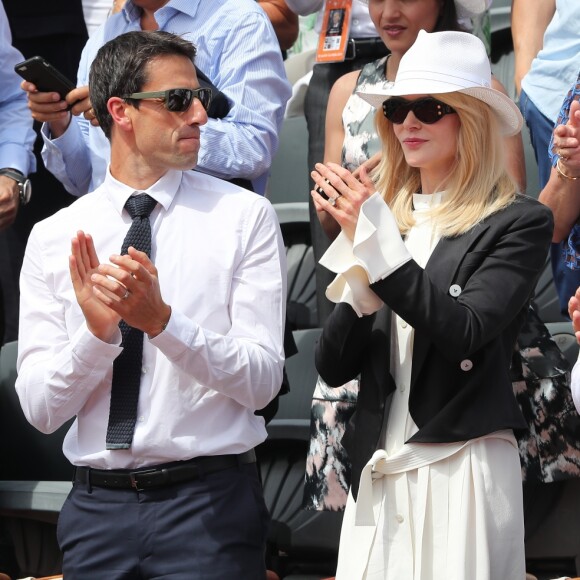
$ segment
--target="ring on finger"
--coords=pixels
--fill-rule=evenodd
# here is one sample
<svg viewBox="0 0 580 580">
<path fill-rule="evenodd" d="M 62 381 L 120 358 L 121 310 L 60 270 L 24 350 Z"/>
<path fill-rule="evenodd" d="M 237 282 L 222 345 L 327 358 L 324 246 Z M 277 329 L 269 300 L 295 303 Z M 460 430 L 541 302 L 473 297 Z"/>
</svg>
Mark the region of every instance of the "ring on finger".
<svg viewBox="0 0 580 580">
<path fill-rule="evenodd" d="M 335 207 L 338 199 L 340 196 L 341 195 L 336 195 L 338 196 L 333 197 L 328 200 L 331 206 Z"/>
<path fill-rule="evenodd" d="M 122 296 L 122 300 L 126 300 L 130 295 L 130 292 L 127 288 L 125 292 L 126 293 Z"/>
</svg>

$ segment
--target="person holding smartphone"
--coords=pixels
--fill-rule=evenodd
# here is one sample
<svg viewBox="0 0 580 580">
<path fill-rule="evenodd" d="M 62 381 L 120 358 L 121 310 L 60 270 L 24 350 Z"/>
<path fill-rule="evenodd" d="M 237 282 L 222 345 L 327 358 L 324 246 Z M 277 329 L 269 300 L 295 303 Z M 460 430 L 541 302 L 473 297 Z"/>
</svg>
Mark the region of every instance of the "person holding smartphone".
<svg viewBox="0 0 580 580">
<path fill-rule="evenodd" d="M 57 94 L 37 92 L 34 84 L 23 82 L 22 87 L 28 92 L 30 108 L 34 118 L 45 123 L 42 130 L 44 141 L 43 158 L 47 167 L 74 196 L 83 195 L 103 182 L 110 153 L 108 141 L 98 126 L 89 98 L 88 71 L 97 51 L 105 42 L 129 30 L 166 30 L 182 35 L 198 47 L 197 66 L 232 103 L 231 111 L 222 119 L 209 119 L 202 131 L 202 142 L 198 170 L 228 180 L 244 180 L 244 185 L 264 195 L 269 168 L 278 146 L 278 133 L 291 90 L 285 73 L 279 44 L 268 17 L 255 0 L 227 0 L 218 4 L 198 0 L 186 3 L 179 0 L 128 0 L 120 12 L 111 16 L 89 39 L 81 57 L 76 88 L 62 101 Z"/>
</svg>

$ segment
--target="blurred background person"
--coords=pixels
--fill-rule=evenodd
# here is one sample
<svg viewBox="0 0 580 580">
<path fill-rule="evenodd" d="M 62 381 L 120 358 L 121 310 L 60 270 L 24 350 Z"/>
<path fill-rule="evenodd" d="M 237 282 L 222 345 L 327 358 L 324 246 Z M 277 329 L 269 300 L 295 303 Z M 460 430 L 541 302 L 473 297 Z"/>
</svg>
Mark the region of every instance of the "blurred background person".
<svg viewBox="0 0 580 580">
<path fill-rule="evenodd" d="M 286 58 L 287 52 L 293 45 L 298 37 L 299 26 L 297 14 L 288 7 L 286 0 L 256 0 L 269 17 L 277 37 L 284 58 Z"/>
<path fill-rule="evenodd" d="M 82 49 L 88 39 L 80 1 L 58 0 L 47 2 L 40 0 L 21 1 L 17 0 L 3 0 L 12 36 L 13 45 L 23 54 L 18 62 L 36 55 L 41 55 L 70 79 L 75 80 Z M 41 123 L 35 123 L 36 139 L 34 143 L 34 154 L 36 162 L 36 171 L 29 176 L 32 193 L 29 203 L 21 207 L 12 226 L 0 236 L 0 266 L 7 320 L 6 341 L 16 340 L 17 336 L 19 304 L 18 280 L 26 244 L 33 225 L 71 203 L 74 199 L 63 186 L 45 167 L 41 158 L 42 140 L 39 134 Z M 2 61 L 3 75 L 13 75 L 14 60 Z M 25 105 L 22 114 L 26 117 L 20 123 L 29 124 L 30 113 Z M 21 78 L 15 75 L 16 89 L 20 91 Z M 2 91 L 8 86 L 2 82 Z M 3 40 L 10 37 L 2 35 Z"/>
<path fill-rule="evenodd" d="M 17 336 L 18 304 L 18 278 L 26 240 L 24 236 L 19 236 L 20 229 L 15 227 L 14 222 L 24 211 L 26 203 L 30 200 L 30 188 L 29 175 L 37 169 L 33 151 L 35 136 L 27 106 L 26 97 L 20 89 L 20 78 L 14 71 L 14 66 L 23 60 L 23 54 L 12 45 L 12 37 L 4 5 L 0 3 L 0 94 L 0 288 L 0 345 L 9 340 L 15 340 Z M 44 193 L 39 193 L 40 201 Z"/>
<path fill-rule="evenodd" d="M 109 155 L 109 144 L 97 124 L 88 97 L 88 69 L 97 50 L 105 42 L 129 30 L 164 30 L 182 35 L 197 46 L 197 66 L 219 90 L 230 99 L 232 106 L 226 117 L 219 119 L 210 118 L 202 131 L 202 145 L 198 170 L 236 183 L 264 195 L 270 165 L 278 146 L 278 132 L 290 93 L 279 46 L 270 21 L 254 0 L 226 0 L 218 5 L 198 0 L 189 4 L 176 0 L 128 0 L 120 12 L 111 16 L 90 38 L 84 50 L 78 73 L 77 88 L 67 95 L 67 101 L 52 101 L 51 93 L 36 93 L 32 84 L 23 85 L 29 92 L 29 102 L 35 118 L 46 123 L 43 128 L 44 145 L 43 158 L 48 168 L 73 195 L 82 195 L 102 182 Z M 73 102 L 72 115 L 64 110 Z"/>
</svg>

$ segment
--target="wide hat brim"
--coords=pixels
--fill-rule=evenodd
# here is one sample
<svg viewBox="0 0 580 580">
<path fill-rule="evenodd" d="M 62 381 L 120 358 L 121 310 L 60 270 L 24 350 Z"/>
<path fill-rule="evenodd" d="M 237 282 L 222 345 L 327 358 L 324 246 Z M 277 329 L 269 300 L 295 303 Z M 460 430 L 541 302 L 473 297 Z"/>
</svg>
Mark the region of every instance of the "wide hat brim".
<svg viewBox="0 0 580 580">
<path fill-rule="evenodd" d="M 498 118 L 502 133 L 507 136 L 519 133 L 523 125 L 523 118 L 516 104 L 506 95 L 497 90 L 490 87 L 464 87 L 458 84 L 454 87 L 450 85 L 449 80 L 440 83 L 435 80 L 415 79 L 409 79 L 403 82 L 396 83 L 397 87 L 379 89 L 375 91 L 370 86 L 363 92 L 357 92 L 357 95 L 377 109 L 381 108 L 384 101 L 394 96 L 421 95 L 443 94 L 453 92 L 460 92 L 471 96 L 489 105 Z"/>
<path fill-rule="evenodd" d="M 459 92 L 464 93 L 488 104 L 499 119 L 501 129 L 504 134 L 511 135 L 518 133 L 523 125 L 523 119 L 515 103 L 505 94 L 492 88 L 492 79 L 490 63 L 485 47 L 480 39 L 469 33 L 453 31 L 446 31 L 429 33 L 422 29 L 413 44 L 401 59 L 394 83 L 368 85 L 357 94 L 378 110 L 384 101 L 394 96 L 431 95 Z"/>
</svg>

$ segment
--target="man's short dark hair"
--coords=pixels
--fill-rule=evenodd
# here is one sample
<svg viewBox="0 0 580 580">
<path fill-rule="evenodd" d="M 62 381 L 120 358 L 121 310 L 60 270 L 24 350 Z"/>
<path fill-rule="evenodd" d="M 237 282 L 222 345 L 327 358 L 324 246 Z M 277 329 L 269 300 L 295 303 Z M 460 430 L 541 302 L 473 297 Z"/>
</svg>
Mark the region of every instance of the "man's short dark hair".
<svg viewBox="0 0 580 580">
<path fill-rule="evenodd" d="M 146 65 L 155 57 L 177 55 L 185 56 L 193 62 L 196 52 L 194 45 L 181 37 L 164 31 L 133 31 L 121 35 L 109 41 L 100 48 L 90 68 L 89 83 L 89 91 L 92 108 L 101 127 L 108 139 L 111 137 L 112 119 L 107 109 L 107 102 L 112 97 L 125 95 L 141 91 L 143 86 L 147 83 Z M 133 105 L 138 108 L 139 104 L 136 100 Z"/>
</svg>

